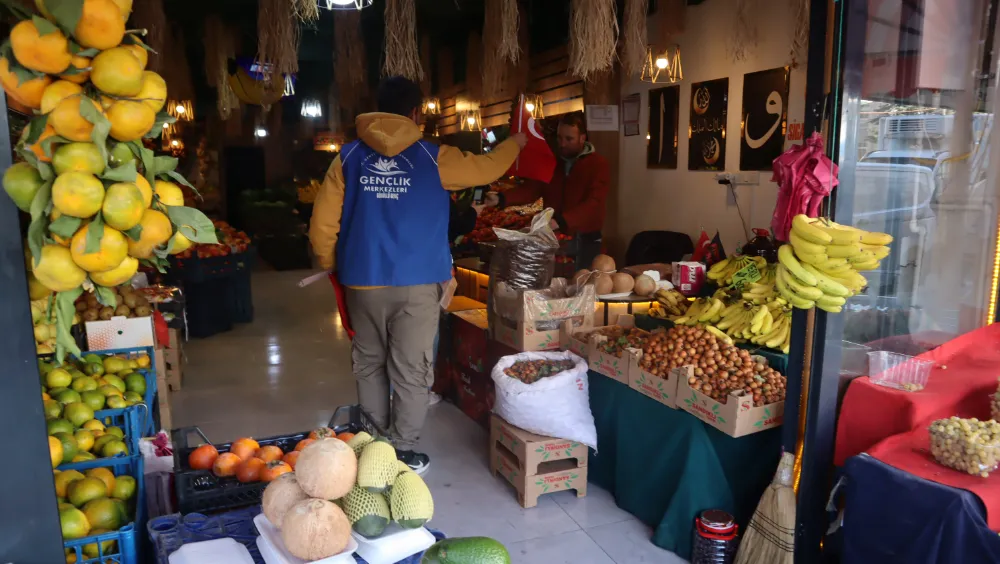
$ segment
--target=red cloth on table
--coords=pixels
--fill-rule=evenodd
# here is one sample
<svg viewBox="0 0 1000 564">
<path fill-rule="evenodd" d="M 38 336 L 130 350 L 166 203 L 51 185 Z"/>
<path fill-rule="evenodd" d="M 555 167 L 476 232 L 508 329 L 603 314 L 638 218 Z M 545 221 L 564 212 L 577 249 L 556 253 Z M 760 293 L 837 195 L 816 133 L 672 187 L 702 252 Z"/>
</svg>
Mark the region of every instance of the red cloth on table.
<svg viewBox="0 0 1000 564">
<path fill-rule="evenodd" d="M 154 309 L 153 316 L 153 322 L 155 337 L 160 348 L 167 348 L 169 341 L 169 328 L 165 319 L 160 311 Z"/>
<path fill-rule="evenodd" d="M 867 451 L 871 456 L 899 469 L 924 479 L 953 487 L 964 489 L 978 496 L 985 506 L 988 526 L 992 531 L 1000 531 L 1000 476 L 994 474 L 985 479 L 977 475 L 973 476 L 944 466 L 936 462 L 930 452 L 930 441 L 927 426 L 923 425 L 910 432 L 898 435 L 886 439 Z"/>
<path fill-rule="evenodd" d="M 355 333 L 352 328 L 347 308 L 344 286 L 340 283 L 335 273 L 330 272 L 329 277 L 334 289 L 339 313 L 341 317 L 342 324 L 349 338 L 353 340 Z"/>
<path fill-rule="evenodd" d="M 916 357 L 935 361 L 926 388 L 918 392 L 906 392 L 874 384 L 866 377 L 857 378 L 850 385 L 844 398 L 838 422 L 834 463 L 840 467 L 851 456 L 866 452 L 886 438 L 927 427 L 934 420 L 954 416 L 990 418 L 988 396 L 996 391 L 1000 364 L 1000 324 L 994 324 L 963 335 Z"/>
</svg>

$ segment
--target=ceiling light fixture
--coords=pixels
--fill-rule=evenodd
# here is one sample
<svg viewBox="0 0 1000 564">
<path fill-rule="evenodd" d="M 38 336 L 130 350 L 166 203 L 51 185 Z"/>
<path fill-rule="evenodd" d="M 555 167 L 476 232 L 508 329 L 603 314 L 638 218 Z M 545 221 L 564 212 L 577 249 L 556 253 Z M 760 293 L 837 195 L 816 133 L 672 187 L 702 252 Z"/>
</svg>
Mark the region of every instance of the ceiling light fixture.
<svg viewBox="0 0 1000 564">
<path fill-rule="evenodd" d="M 465 131 L 479 131 L 481 128 L 481 121 L 480 112 L 478 108 L 474 109 L 470 109 L 462 113 L 460 117 L 460 130 Z"/>
<path fill-rule="evenodd" d="M 526 111 L 535 119 L 540 119 L 545 116 L 543 114 L 544 103 L 540 95 L 525 94 L 524 97 L 525 102 L 524 106 Z"/>
<path fill-rule="evenodd" d="M 422 110 L 424 115 L 441 115 L 441 104 L 439 99 L 435 97 L 428 97 L 423 99 L 423 106 Z"/>
<path fill-rule="evenodd" d="M 355 9 L 360 10 L 370 6 L 373 4 L 373 0 L 317 0 L 318 4 L 329 10 L 346 10 Z"/>
<path fill-rule="evenodd" d="M 654 47 L 651 45 L 646 48 L 646 54 L 640 77 L 641 81 L 657 84 L 673 84 L 683 80 L 683 72 L 679 45 L 673 45 L 656 54 Z"/>
<path fill-rule="evenodd" d="M 265 128 L 261 127 L 256 127 L 254 133 L 255 137 L 259 138 L 263 138 L 267 136 L 268 134 L 267 130 Z"/>
<path fill-rule="evenodd" d="M 178 120 L 187 121 L 191 121 L 195 119 L 195 114 L 191 100 L 178 100 L 174 101 L 169 101 L 166 103 L 168 114 Z"/>
<path fill-rule="evenodd" d="M 301 116 L 309 118 L 319 118 L 323 115 L 321 106 L 318 100 L 312 98 L 303 100 L 300 112 Z"/>
</svg>

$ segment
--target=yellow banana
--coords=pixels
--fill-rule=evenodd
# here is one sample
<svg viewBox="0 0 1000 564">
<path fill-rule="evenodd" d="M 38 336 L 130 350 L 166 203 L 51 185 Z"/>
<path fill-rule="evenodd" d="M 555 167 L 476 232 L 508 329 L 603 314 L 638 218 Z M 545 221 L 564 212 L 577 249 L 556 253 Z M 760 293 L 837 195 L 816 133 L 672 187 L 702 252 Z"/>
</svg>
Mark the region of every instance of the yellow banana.
<svg viewBox="0 0 1000 564">
<path fill-rule="evenodd" d="M 763 307 L 758 307 L 751 320 L 750 326 L 751 330 L 755 334 L 759 332 L 762 326 L 764 321 L 764 317 L 767 313 L 767 309 Z"/>
<path fill-rule="evenodd" d="M 853 263 L 851 264 L 869 262 L 873 260 L 876 260 L 874 252 L 870 251 L 862 251 L 857 254 L 847 258 L 848 262 Z"/>
<path fill-rule="evenodd" d="M 826 245 L 818 244 L 807 241 L 799 236 L 793 229 L 789 234 L 789 243 L 791 244 L 797 255 L 806 254 L 826 254 Z"/>
<path fill-rule="evenodd" d="M 893 241 L 893 237 L 890 235 L 885 233 L 864 231 L 862 229 L 860 239 L 862 243 L 873 245 L 888 245 Z"/>
<path fill-rule="evenodd" d="M 698 322 L 706 322 L 710 321 L 715 318 L 722 309 L 724 304 L 718 299 L 713 299 L 711 306 L 698 317 Z"/>
<path fill-rule="evenodd" d="M 822 270 L 836 269 L 849 264 L 846 258 L 830 258 L 829 259 L 819 264 L 815 264 L 813 265 Z"/>
<path fill-rule="evenodd" d="M 764 307 L 763 309 L 765 310 L 764 320 L 758 332 L 758 333 L 765 334 L 769 332 L 773 326 L 774 320 L 773 316 L 768 308 Z"/>
<path fill-rule="evenodd" d="M 821 265 L 815 265 L 818 269 L 827 274 L 832 276 L 834 275 L 839 276 L 844 273 L 854 270 L 851 264 L 845 261 L 844 263 L 836 266 L 828 266 L 827 264 Z M 831 261 L 836 260 L 831 258 Z M 843 259 L 836 259 L 837 260 L 845 260 Z"/>
<path fill-rule="evenodd" d="M 816 305 L 814 301 L 803 298 L 795 294 L 785 283 L 784 277 L 779 275 L 777 282 L 777 287 L 785 299 L 794 307 L 801 309 L 810 309 Z"/>
<path fill-rule="evenodd" d="M 850 290 L 846 287 L 820 271 L 811 265 L 807 264 L 803 267 L 817 278 L 817 287 L 826 294 L 835 296 L 846 297 L 850 295 Z"/>
<path fill-rule="evenodd" d="M 789 327 L 787 323 L 782 326 L 780 331 L 773 337 L 769 340 L 765 342 L 765 346 L 769 348 L 776 348 L 780 346 L 787 338 L 789 333 Z"/>
<path fill-rule="evenodd" d="M 820 229 L 832 237 L 832 244 L 841 245 L 849 245 L 861 243 L 861 231 L 849 226 L 844 226 L 831 221 L 825 225 L 822 221 L 818 221 L 815 225 Z"/>
<path fill-rule="evenodd" d="M 829 306 L 821 305 L 817 302 L 816 307 L 830 313 L 840 313 L 842 310 L 842 306 Z"/>
<path fill-rule="evenodd" d="M 778 274 L 779 284 L 783 284 L 789 291 L 797 296 L 806 300 L 815 300 L 824 295 L 824 291 L 817 287 L 805 285 L 796 280 L 794 276 L 790 276 L 786 270 L 782 269 Z"/>
<path fill-rule="evenodd" d="M 869 271 L 878 269 L 880 266 L 880 261 L 876 260 L 866 262 L 862 263 L 857 263 L 853 264 L 854 270 L 859 271 Z"/>
<path fill-rule="evenodd" d="M 674 323 L 677 325 L 683 325 L 689 322 L 692 318 L 688 316 L 684 316 L 674 319 Z"/>
<path fill-rule="evenodd" d="M 858 254 L 862 252 L 862 248 L 858 245 L 830 245 L 826 247 L 826 254 L 832 258 L 847 258 Z"/>
<path fill-rule="evenodd" d="M 826 308 L 843 306 L 846 302 L 846 299 L 842 297 L 824 295 L 816 300 L 817 307 L 826 307 Z"/>
<path fill-rule="evenodd" d="M 891 248 L 887 246 L 880 246 L 871 250 L 874 254 L 876 260 L 881 260 L 887 257 L 891 252 Z"/>
<path fill-rule="evenodd" d="M 798 260 L 795 256 L 791 246 L 787 245 L 782 245 L 778 251 L 779 263 L 784 267 L 801 282 L 809 286 L 815 286 L 817 283 L 816 277 L 809 273 Z"/>
<path fill-rule="evenodd" d="M 725 271 L 727 266 L 729 265 L 730 260 L 729 258 L 725 258 L 715 263 L 708 269 L 707 276 L 714 279 L 718 277 L 718 275 Z"/>
<path fill-rule="evenodd" d="M 705 329 L 717 338 L 730 345 L 733 345 L 733 340 L 727 335 L 721 331 L 717 328 L 710 325 L 705 327 Z"/>
<path fill-rule="evenodd" d="M 812 223 L 813 219 L 803 214 L 797 214 L 792 221 L 792 228 L 791 232 L 796 234 L 806 241 L 820 245 L 825 245 L 830 244 L 833 240 L 831 235 L 820 229 Z"/>
</svg>

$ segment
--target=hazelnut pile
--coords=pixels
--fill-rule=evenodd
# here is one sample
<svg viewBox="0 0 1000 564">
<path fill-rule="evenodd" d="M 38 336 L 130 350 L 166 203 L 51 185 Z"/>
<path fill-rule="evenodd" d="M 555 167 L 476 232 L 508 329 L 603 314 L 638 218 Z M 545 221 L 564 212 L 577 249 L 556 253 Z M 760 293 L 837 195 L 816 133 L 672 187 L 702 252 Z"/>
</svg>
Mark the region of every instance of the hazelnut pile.
<svg viewBox="0 0 1000 564">
<path fill-rule="evenodd" d="M 624 350 L 628 348 L 641 349 L 643 348 L 649 335 L 649 333 L 640 329 L 634 328 L 628 328 L 616 327 L 617 331 L 611 332 L 611 334 L 605 334 L 607 341 L 598 344 L 598 348 L 604 352 L 621 358 Z"/>
<path fill-rule="evenodd" d="M 998 389 L 991 397 L 991 418 L 995 421 L 1000 421 L 1000 386 Z"/>
<path fill-rule="evenodd" d="M 929 427 L 932 456 L 942 465 L 973 475 L 979 475 L 985 478 L 1000 465 L 1000 422 L 992 420 L 980 421 L 975 418 L 965 419 L 955 416 L 935 421 Z"/>
<path fill-rule="evenodd" d="M 573 361 L 567 360 L 536 360 L 532 361 L 520 361 L 516 362 L 510 367 L 504 370 L 506 375 L 519 380 L 527 384 L 531 384 L 543 378 L 551 376 L 564 371 L 572 369 L 575 365 Z"/>
<path fill-rule="evenodd" d="M 688 385 L 721 403 L 725 404 L 730 392 L 742 389 L 753 396 L 754 405 L 758 407 L 785 400 L 786 377 L 763 363 L 755 361 L 747 351 L 721 341 L 707 331 L 696 326 L 676 326 L 666 331 L 651 334 L 642 348 L 643 353 L 640 364 L 643 369 L 657 377 L 666 377 L 671 369 L 687 366 L 693 366 L 693 374 L 688 379 Z"/>
</svg>

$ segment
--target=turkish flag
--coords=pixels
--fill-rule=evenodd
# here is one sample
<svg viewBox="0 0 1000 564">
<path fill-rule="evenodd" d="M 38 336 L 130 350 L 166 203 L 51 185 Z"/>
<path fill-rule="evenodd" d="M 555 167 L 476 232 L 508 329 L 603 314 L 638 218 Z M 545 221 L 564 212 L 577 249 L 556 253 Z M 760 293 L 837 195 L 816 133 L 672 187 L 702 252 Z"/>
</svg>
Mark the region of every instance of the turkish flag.
<svg viewBox="0 0 1000 564">
<path fill-rule="evenodd" d="M 543 136 L 538 130 L 538 125 L 525 108 L 525 101 L 522 94 L 514 116 L 515 120 L 511 125 L 511 134 L 525 132 L 528 142 L 506 174 L 523 178 L 536 180 L 546 183 L 551 181 L 556 164 L 556 159 Z"/>
</svg>

